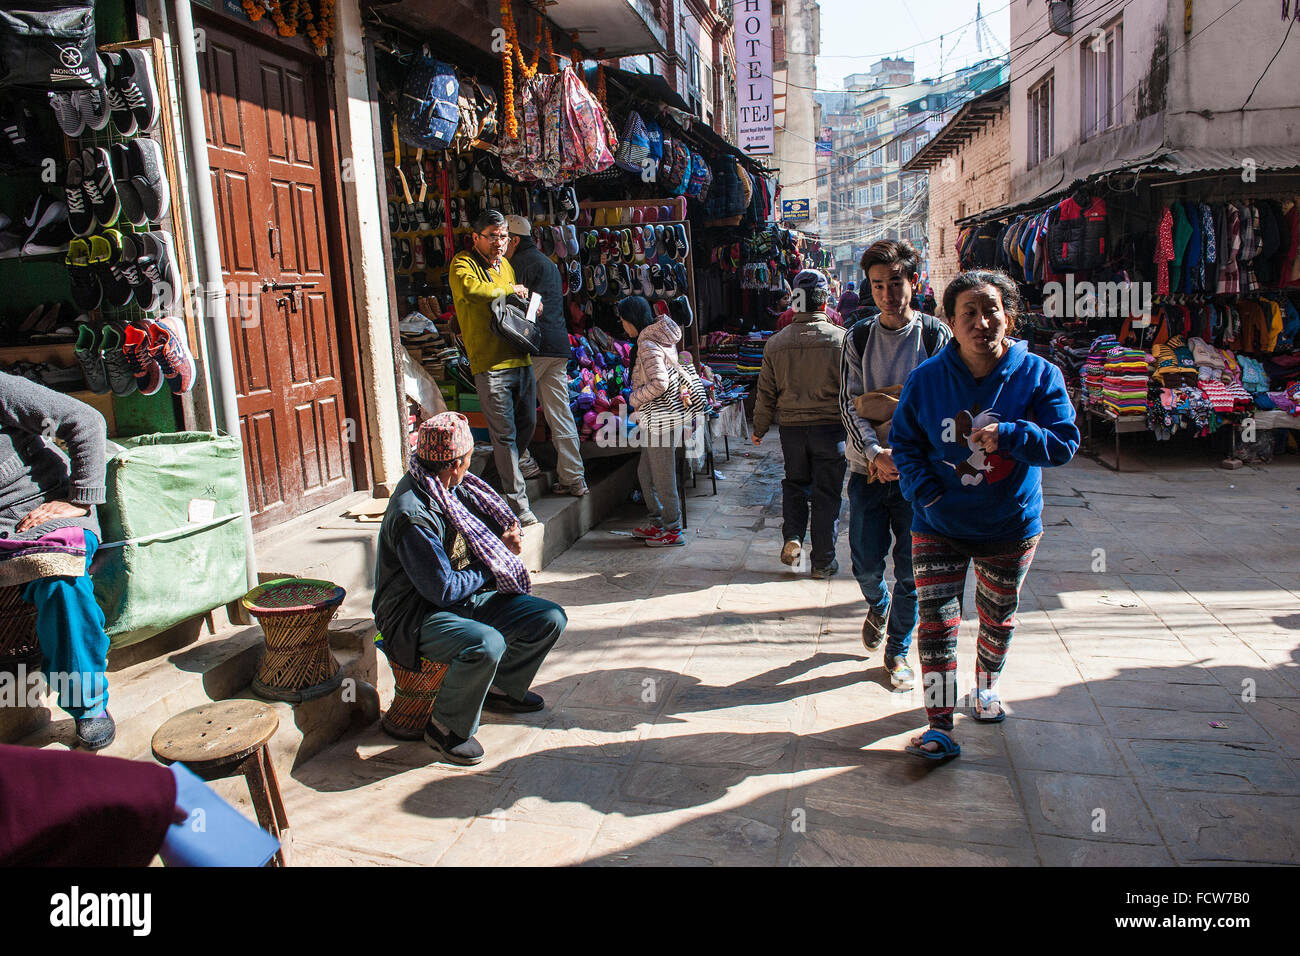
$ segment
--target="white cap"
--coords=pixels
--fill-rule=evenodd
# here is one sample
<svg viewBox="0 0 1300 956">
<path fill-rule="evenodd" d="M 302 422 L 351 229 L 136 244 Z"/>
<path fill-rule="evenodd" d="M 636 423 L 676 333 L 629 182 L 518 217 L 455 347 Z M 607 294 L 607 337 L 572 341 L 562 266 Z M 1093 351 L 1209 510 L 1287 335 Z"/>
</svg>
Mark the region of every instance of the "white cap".
<svg viewBox="0 0 1300 956">
<path fill-rule="evenodd" d="M 518 215 L 511 215 L 507 217 L 507 226 L 509 234 L 520 236 L 530 236 L 532 232 L 532 226 L 527 219 Z"/>
</svg>

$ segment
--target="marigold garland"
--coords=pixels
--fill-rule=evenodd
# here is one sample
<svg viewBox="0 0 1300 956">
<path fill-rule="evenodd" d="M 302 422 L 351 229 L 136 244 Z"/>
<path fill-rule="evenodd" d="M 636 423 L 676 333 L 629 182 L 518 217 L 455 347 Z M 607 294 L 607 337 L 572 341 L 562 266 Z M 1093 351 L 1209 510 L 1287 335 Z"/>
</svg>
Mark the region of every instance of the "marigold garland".
<svg viewBox="0 0 1300 956">
<path fill-rule="evenodd" d="M 511 139 L 518 139 L 518 129 L 514 106 L 514 84 L 512 68 L 512 61 L 518 41 L 511 9 L 511 0 L 500 0 L 500 9 L 503 27 L 506 33 L 506 41 L 503 51 L 502 63 L 503 69 L 503 111 L 506 136 Z"/>
<path fill-rule="evenodd" d="M 336 0 L 319 0 L 314 12 L 311 0 L 289 0 L 287 12 L 283 9 L 282 0 L 241 0 L 241 5 L 250 21 L 256 22 L 269 14 L 278 34 L 285 37 L 297 37 L 300 23 L 318 52 L 325 53 L 328 41 L 334 36 L 335 28 L 334 9 Z"/>
</svg>

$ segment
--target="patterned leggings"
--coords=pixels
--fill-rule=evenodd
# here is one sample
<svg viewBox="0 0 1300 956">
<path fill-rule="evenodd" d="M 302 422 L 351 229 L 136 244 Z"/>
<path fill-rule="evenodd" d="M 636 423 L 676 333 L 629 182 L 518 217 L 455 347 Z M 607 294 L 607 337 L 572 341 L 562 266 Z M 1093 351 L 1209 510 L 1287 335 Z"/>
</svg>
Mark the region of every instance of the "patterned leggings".
<svg viewBox="0 0 1300 956">
<path fill-rule="evenodd" d="M 957 643 L 968 564 L 974 562 L 976 581 L 976 604 L 979 620 L 976 671 L 976 688 L 983 690 L 995 687 L 1011 639 L 1020 590 L 1042 534 L 1022 541 L 1000 542 L 962 541 L 915 532 L 912 536 L 913 559 L 919 609 L 918 649 L 922 670 L 926 709 L 930 728 L 947 732 L 953 728 L 953 712 L 957 702 Z"/>
</svg>

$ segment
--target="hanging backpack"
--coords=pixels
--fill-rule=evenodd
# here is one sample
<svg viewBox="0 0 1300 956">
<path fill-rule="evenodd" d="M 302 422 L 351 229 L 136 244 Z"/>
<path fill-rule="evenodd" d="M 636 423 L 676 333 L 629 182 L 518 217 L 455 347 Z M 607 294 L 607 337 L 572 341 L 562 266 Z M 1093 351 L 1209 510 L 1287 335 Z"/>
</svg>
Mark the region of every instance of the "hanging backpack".
<svg viewBox="0 0 1300 956">
<path fill-rule="evenodd" d="M 95 45 L 94 0 L 19 0 L 0 7 L 0 88 L 25 87 L 47 90 L 80 89 L 102 86 L 103 70 Z"/>
<path fill-rule="evenodd" d="M 615 152 L 614 161 L 619 168 L 631 173 L 640 175 L 643 169 L 643 161 L 650 157 L 650 145 L 645 123 L 639 114 L 634 110 L 629 112 L 623 135 Z"/>
<path fill-rule="evenodd" d="M 460 78 L 458 98 L 459 125 L 453 140 L 453 145 L 458 151 L 470 147 L 494 151 L 497 139 L 497 97 L 494 88 L 470 76 Z"/>
<path fill-rule="evenodd" d="M 685 189 L 685 194 L 690 198 L 702 202 L 707 199 L 708 191 L 713 179 L 713 174 L 702 155 L 692 152 L 692 170 L 690 180 Z"/>
<path fill-rule="evenodd" d="M 460 82 L 453 68 L 449 65 L 433 58 L 426 47 L 408 71 L 397 107 L 399 137 L 403 142 L 416 147 L 428 149 L 446 149 L 452 145 L 461 121 L 459 102 Z"/>
<path fill-rule="evenodd" d="M 691 156 L 690 151 L 680 140 L 671 139 L 672 156 L 671 164 L 665 173 L 661 163 L 659 182 L 667 186 L 667 195 L 674 196 L 683 194 L 685 178 L 690 174 Z M 669 147 L 669 138 L 665 137 L 665 155 L 664 162 L 668 163 Z"/>
</svg>

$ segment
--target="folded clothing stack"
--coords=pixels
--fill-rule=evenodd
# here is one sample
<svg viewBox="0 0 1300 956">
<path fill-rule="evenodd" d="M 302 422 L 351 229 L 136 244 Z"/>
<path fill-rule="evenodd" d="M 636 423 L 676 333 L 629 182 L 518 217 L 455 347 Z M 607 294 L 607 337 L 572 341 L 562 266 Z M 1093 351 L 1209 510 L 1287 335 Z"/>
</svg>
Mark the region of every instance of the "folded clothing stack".
<svg viewBox="0 0 1300 956">
<path fill-rule="evenodd" d="M 1117 339 L 1112 335 L 1104 335 L 1096 338 L 1090 345 L 1084 366 L 1083 377 L 1086 405 L 1099 406 L 1103 401 L 1103 380 L 1105 376 L 1104 366 L 1107 354 L 1110 350 L 1119 346 Z"/>
<path fill-rule="evenodd" d="M 1102 406 L 1116 416 L 1145 415 L 1147 410 L 1147 394 L 1149 383 L 1149 369 L 1144 352 L 1115 346 L 1107 352 L 1103 366 L 1102 391 Z"/>
</svg>

